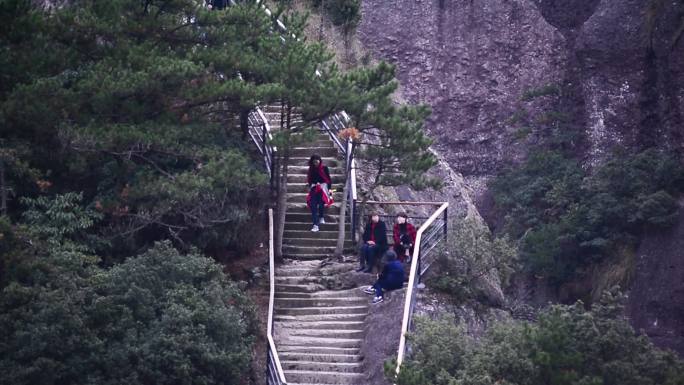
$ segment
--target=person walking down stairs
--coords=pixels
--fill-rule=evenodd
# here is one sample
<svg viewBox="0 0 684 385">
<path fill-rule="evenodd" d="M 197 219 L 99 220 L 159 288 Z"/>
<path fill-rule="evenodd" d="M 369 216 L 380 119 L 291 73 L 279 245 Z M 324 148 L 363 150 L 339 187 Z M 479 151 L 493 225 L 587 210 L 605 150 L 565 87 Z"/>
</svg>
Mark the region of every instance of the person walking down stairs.
<svg viewBox="0 0 684 385">
<path fill-rule="evenodd" d="M 325 208 L 333 204 L 332 194 L 330 192 L 332 185 L 329 168 L 323 164 L 321 157 L 315 153 L 309 160 L 309 167 L 307 177 L 307 183 L 309 190 L 307 197 L 307 204 L 311 211 L 313 225 L 311 231 L 315 232 L 319 231 L 319 224 L 325 224 L 324 216 L 325 212 Z"/>
</svg>

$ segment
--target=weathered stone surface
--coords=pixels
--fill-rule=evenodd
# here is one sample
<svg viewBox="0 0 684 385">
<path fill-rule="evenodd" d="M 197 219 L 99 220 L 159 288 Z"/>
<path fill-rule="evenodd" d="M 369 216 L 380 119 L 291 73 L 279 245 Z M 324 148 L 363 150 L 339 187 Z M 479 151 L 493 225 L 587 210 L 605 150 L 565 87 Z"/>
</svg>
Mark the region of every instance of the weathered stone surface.
<svg viewBox="0 0 684 385">
<path fill-rule="evenodd" d="M 634 281 L 629 295 L 628 308 L 628 313 L 636 330 L 643 329 L 657 345 L 670 348 L 684 356 L 684 200 L 681 204 L 679 225 L 668 232 L 650 235 L 645 238 L 638 250 Z"/>
<path fill-rule="evenodd" d="M 682 112 L 684 108 L 684 44 L 681 39 L 674 45 L 683 4 L 679 2 L 661 2 L 662 8 L 651 10 L 651 1 L 635 0 L 516 0 L 512 1 L 486 0 L 476 2 L 469 0 L 376 0 L 363 2 L 363 17 L 357 35 L 376 57 L 397 64 L 403 95 L 409 102 L 425 102 L 434 109 L 427 127 L 437 141 L 436 147 L 453 167 L 469 180 L 478 180 L 491 175 L 507 163 L 523 158 L 530 143 L 520 139 L 517 126 L 510 119 L 519 108 L 521 96 L 527 91 L 553 84 L 563 89 L 562 101 L 585 134 L 587 163 L 599 162 L 613 144 L 625 144 L 634 148 L 653 142 L 672 147 L 682 148 Z M 531 104 L 532 112 L 549 111 L 558 108 L 558 98 L 542 99 Z M 485 191 L 481 183 L 474 186 L 478 192 Z"/>
<path fill-rule="evenodd" d="M 436 147 L 456 170 L 467 176 L 489 175 L 499 168 L 504 159 L 515 152 L 524 152 L 524 148 L 517 149 L 506 121 L 513 115 L 521 95 L 530 88 L 540 87 L 562 78 L 566 54 L 563 35 L 545 20 L 533 3 L 519 0 L 506 2 L 495 0 L 473 2 L 469 0 L 452 1 L 424 0 L 363 1 L 363 16 L 359 31 L 361 41 L 379 57 L 396 64 L 403 94 L 407 101 L 428 103 L 432 108 L 433 113 L 427 126 L 431 134 L 438 139 Z"/>
<path fill-rule="evenodd" d="M 684 2 L 651 0 L 375 0 L 364 0 L 358 37 L 374 57 L 396 64 L 398 77 L 402 84 L 400 98 L 413 103 L 427 103 L 434 111 L 426 125 L 443 163 L 440 173 L 449 178 L 447 185 L 454 188 L 433 196 L 452 201 L 459 215 L 491 212 L 491 199 L 487 199 L 485 181 L 507 164 L 523 159 L 530 147 L 544 132 L 535 132 L 529 137 L 523 135 L 512 117 L 524 107 L 535 120 L 546 112 L 560 112 L 569 116 L 569 125 L 582 135 L 577 150 L 589 167 L 609 157 L 612 146 L 622 145 L 634 152 L 651 145 L 683 151 L 684 147 L 684 42 L 681 31 Z M 681 308 L 684 259 L 681 254 L 683 216 L 675 232 L 651 236 L 642 246 L 630 298 L 630 312 L 636 328 L 644 328 L 658 345 L 676 348 L 681 354 L 684 338 L 684 312 Z M 522 101 L 523 94 L 550 85 L 559 88 L 560 94 Z M 412 192 L 397 191 L 404 198 Z"/>
</svg>

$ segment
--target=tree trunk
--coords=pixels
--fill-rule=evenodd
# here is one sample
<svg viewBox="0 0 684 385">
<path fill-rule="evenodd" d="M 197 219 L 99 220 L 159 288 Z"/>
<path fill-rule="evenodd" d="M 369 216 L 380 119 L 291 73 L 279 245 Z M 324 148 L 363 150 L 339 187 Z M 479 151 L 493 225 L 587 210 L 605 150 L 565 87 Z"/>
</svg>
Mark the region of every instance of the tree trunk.
<svg viewBox="0 0 684 385">
<path fill-rule="evenodd" d="M 280 179 L 278 186 L 277 207 L 277 218 L 276 222 L 277 226 L 274 236 L 274 251 L 276 258 L 281 259 L 283 258 L 283 253 L 282 249 L 283 245 L 283 238 L 285 226 L 285 220 L 287 208 L 286 206 L 287 202 L 287 177 L 288 171 L 287 164 L 289 160 L 289 150 L 286 145 L 281 161 L 279 177 Z"/>
<path fill-rule="evenodd" d="M 334 254 L 334 256 L 338 258 L 342 257 L 344 249 L 344 244 L 346 236 L 345 228 L 346 222 L 346 215 L 347 201 L 346 197 L 351 194 L 350 187 L 350 176 L 348 170 L 349 167 L 345 167 L 345 177 L 346 181 L 343 193 L 343 196 L 340 208 L 340 212 L 338 222 L 338 235 L 336 247 Z"/>
<path fill-rule="evenodd" d="M 5 164 L 4 160 L 0 157 L 0 215 L 5 216 L 7 215 L 7 189 L 5 177 Z"/>
<path fill-rule="evenodd" d="M 280 259 L 284 256 L 282 251 L 287 207 L 287 195 L 288 187 L 287 185 L 288 173 L 290 138 L 291 113 L 292 109 L 290 104 L 287 103 L 285 115 L 285 125 L 283 128 L 283 116 L 281 112 L 281 129 L 284 130 L 285 138 L 285 144 L 283 147 L 283 155 L 281 159 L 280 171 L 280 181 L 278 190 L 277 211 L 277 228 L 275 236 L 276 242 L 274 239 L 275 245 L 274 252 L 276 257 Z"/>
</svg>

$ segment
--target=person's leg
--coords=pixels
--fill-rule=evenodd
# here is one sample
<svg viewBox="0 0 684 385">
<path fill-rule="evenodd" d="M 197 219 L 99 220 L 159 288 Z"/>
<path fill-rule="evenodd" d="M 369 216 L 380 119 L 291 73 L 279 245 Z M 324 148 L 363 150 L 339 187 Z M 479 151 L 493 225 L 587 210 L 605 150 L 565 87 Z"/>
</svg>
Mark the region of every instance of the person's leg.
<svg viewBox="0 0 684 385">
<path fill-rule="evenodd" d="M 375 296 L 378 297 L 383 297 L 383 288 L 381 280 L 379 280 L 372 286 L 375 291 Z"/>
<path fill-rule="evenodd" d="M 319 223 L 321 219 L 322 220 L 324 221 L 325 207 L 321 194 L 319 194 L 319 204 L 318 209 Z"/>
<path fill-rule="evenodd" d="M 397 259 L 399 259 L 399 261 L 403 263 L 405 259 L 405 248 L 400 244 L 395 244 L 394 246 L 395 252 L 397 255 Z"/>
<path fill-rule="evenodd" d="M 363 244 L 361 247 L 360 252 L 360 256 L 359 260 L 360 266 L 358 270 L 359 271 L 365 270 L 365 266 L 367 262 L 367 256 L 369 244 Z"/>
<path fill-rule="evenodd" d="M 368 249 L 366 263 L 366 267 L 365 272 L 372 272 L 376 262 L 377 246 L 373 245 L 374 246 L 368 246 Z"/>
<path fill-rule="evenodd" d="M 311 196 L 310 207 L 312 215 L 312 221 L 314 226 L 318 226 L 319 224 L 319 220 L 320 220 L 318 207 L 321 199 L 320 194 L 312 194 Z"/>
</svg>

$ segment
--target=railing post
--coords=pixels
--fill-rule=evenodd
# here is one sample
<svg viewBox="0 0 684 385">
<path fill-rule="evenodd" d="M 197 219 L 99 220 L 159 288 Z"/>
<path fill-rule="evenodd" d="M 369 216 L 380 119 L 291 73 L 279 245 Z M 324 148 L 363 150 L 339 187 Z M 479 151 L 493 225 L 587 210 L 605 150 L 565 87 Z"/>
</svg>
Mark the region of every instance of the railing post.
<svg viewBox="0 0 684 385">
<path fill-rule="evenodd" d="M 448 238 L 448 206 L 444 211 L 444 215 L 443 219 L 444 223 L 444 239 L 445 243 L 447 242 Z"/>
</svg>

